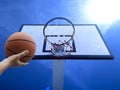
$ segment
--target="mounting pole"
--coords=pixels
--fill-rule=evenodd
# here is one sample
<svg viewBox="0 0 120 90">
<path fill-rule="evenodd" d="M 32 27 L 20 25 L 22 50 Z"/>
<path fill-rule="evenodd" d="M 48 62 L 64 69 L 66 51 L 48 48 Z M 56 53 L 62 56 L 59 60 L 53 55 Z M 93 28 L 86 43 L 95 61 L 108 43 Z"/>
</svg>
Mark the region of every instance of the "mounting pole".
<svg viewBox="0 0 120 90">
<path fill-rule="evenodd" d="M 53 73 L 52 78 L 53 81 L 52 82 L 52 90 L 63 90 L 64 84 L 64 62 L 65 64 L 64 60 L 53 60 L 53 68 L 52 75 Z"/>
</svg>

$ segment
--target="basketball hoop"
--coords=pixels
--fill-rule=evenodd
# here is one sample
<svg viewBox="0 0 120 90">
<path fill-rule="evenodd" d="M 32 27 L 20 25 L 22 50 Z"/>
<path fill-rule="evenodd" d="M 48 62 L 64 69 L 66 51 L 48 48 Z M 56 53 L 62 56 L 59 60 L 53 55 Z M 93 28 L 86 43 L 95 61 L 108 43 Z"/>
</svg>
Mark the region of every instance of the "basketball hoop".
<svg viewBox="0 0 120 90">
<path fill-rule="evenodd" d="M 73 50 L 72 44 L 71 46 L 70 41 L 74 40 L 73 39 L 73 37 L 75 33 L 75 28 L 72 22 L 69 20 L 65 18 L 61 17 L 58 17 L 54 18 L 48 21 L 45 25 L 43 29 L 43 33 L 45 40 L 51 44 L 51 52 L 53 56 L 59 57 L 63 57 L 69 55 L 71 55 L 71 51 Z M 65 40 L 60 39 L 56 42 L 52 42 L 48 37 L 50 35 L 46 35 L 46 31 L 45 33 L 46 29 L 47 28 L 51 25 L 55 24 L 56 25 L 56 23 L 54 22 L 59 21 L 59 23 L 57 23 L 57 24 L 59 27 L 63 25 L 63 24 L 66 25 L 64 24 L 71 26 L 72 34 L 68 36 L 70 36 L 69 39 Z M 68 48 L 69 46 L 69 50 L 67 50 Z M 62 21 L 62 25 L 61 23 Z"/>
</svg>

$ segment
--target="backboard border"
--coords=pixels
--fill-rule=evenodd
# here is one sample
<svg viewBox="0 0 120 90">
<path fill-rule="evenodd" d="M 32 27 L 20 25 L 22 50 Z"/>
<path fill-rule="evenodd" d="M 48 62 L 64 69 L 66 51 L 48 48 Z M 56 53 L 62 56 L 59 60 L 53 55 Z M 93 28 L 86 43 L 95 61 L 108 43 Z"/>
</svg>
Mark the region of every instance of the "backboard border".
<svg viewBox="0 0 120 90">
<path fill-rule="evenodd" d="M 43 55 L 45 56 L 39 55 L 35 55 L 33 58 L 33 59 L 38 60 L 45 59 L 49 60 L 54 59 L 62 59 L 60 58 L 65 59 L 71 59 L 69 60 L 74 59 L 86 60 L 84 59 L 89 60 L 94 60 L 99 59 L 97 60 L 101 59 L 102 60 L 103 59 L 108 60 L 112 60 L 114 57 L 109 48 L 108 47 L 108 46 L 105 41 L 102 35 L 102 34 L 99 29 L 97 25 L 98 24 L 73 24 L 76 26 L 95 26 L 97 28 L 98 32 L 100 35 L 100 36 L 102 39 L 106 47 L 110 54 L 111 55 L 75 55 L 63 57 L 56 57 L 49 55 Z M 20 33 L 21 31 L 24 25 L 25 26 L 42 26 L 45 24 L 22 24 L 22 25 L 19 30 Z M 64 25 L 63 23 L 62 25 Z M 54 27 L 54 24 L 53 25 Z"/>
</svg>

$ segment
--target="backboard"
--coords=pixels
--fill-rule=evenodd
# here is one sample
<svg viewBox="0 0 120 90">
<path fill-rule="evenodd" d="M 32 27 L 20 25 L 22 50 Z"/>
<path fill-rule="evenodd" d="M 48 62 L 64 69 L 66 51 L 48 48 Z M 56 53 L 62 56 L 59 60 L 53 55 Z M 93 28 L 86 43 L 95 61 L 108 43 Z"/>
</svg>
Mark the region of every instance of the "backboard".
<svg viewBox="0 0 120 90">
<path fill-rule="evenodd" d="M 67 57 L 64 58 L 67 59 L 112 59 L 113 57 L 110 52 L 107 46 L 104 41 L 102 36 L 96 24 L 76 24 L 74 25 L 75 29 L 75 33 L 73 37 L 73 40 L 70 41 L 71 46 L 72 44 L 73 50 L 71 51 L 71 55 Z M 25 32 L 33 36 L 34 39 L 36 40 L 37 48 L 35 55 L 33 59 L 57 59 L 53 57 L 51 53 L 51 48 L 50 44 L 46 41 L 43 35 L 43 31 L 44 25 L 38 25 L 32 24 L 30 25 L 22 25 L 20 32 Z M 49 35 L 50 39 L 53 41 L 57 40 L 58 37 L 58 31 L 59 32 L 60 32 L 62 33 L 59 36 L 60 37 L 64 39 L 71 37 L 69 36 L 71 35 L 66 34 L 68 30 L 65 29 L 69 29 L 70 26 L 68 25 L 62 25 L 62 29 L 64 29 L 64 32 L 62 32 L 61 31 L 61 30 L 54 31 L 55 29 L 55 27 L 59 27 L 59 25 L 50 25 L 50 29 L 51 28 L 48 33 L 52 33 L 54 35 Z M 70 31 L 69 33 L 71 33 Z"/>
</svg>

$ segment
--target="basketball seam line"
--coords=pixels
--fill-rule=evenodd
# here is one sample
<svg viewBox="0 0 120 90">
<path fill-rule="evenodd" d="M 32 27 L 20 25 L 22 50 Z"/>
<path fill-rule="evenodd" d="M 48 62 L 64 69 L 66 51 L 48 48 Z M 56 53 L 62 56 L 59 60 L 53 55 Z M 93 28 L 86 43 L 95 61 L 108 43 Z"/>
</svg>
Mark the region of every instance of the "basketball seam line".
<svg viewBox="0 0 120 90">
<path fill-rule="evenodd" d="M 18 53 L 10 49 L 6 46 L 6 49 L 14 54 L 18 54 Z M 26 57 L 32 57 L 30 56 L 26 55 L 28 56 L 23 56 Z"/>
<path fill-rule="evenodd" d="M 33 42 L 28 40 L 24 40 L 24 39 L 14 39 L 14 40 L 8 40 L 7 42 L 18 41 L 19 42 L 19 41 L 26 41 L 31 43 L 34 44 L 36 46 L 36 44 Z M 18 40 L 20 40 L 18 41 Z"/>
</svg>

